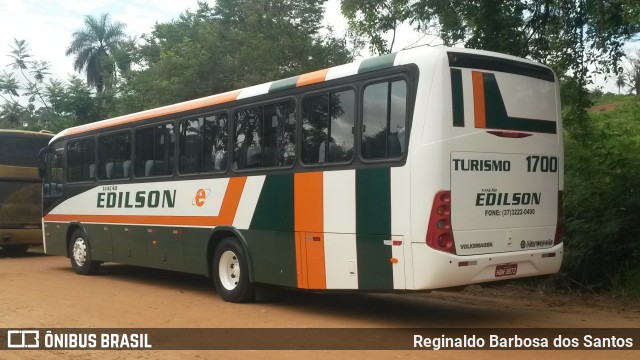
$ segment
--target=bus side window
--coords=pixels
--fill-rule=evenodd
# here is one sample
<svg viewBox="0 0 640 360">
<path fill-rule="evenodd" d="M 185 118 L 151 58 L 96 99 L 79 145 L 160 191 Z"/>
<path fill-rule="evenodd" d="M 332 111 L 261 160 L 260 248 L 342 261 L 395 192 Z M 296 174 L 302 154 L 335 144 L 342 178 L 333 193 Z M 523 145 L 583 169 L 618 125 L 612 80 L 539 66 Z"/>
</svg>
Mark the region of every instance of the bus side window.
<svg viewBox="0 0 640 360">
<path fill-rule="evenodd" d="M 135 173 L 135 177 L 144 177 L 166 175 L 173 175 L 175 142 L 174 126 L 171 122 L 152 127 L 139 129 L 135 131 L 136 143 L 136 150 Z"/>
<path fill-rule="evenodd" d="M 295 130 L 296 126 L 295 115 L 296 103 L 292 100 L 241 110 L 235 113 L 234 152 L 234 169 L 291 166 L 295 160 Z"/>
<path fill-rule="evenodd" d="M 76 182 L 93 180 L 96 178 L 95 155 L 95 145 L 93 139 L 85 139 L 82 140 L 70 142 L 67 147 L 67 178 L 69 182 Z"/>
<path fill-rule="evenodd" d="M 227 149 L 228 143 L 228 115 L 225 113 L 224 113 L 206 117 L 204 124 L 204 150 L 205 166 L 204 171 L 214 171 L 218 172 L 227 171 L 228 155 Z"/>
<path fill-rule="evenodd" d="M 399 157 L 406 151 L 406 105 L 407 87 L 405 81 L 399 79 L 398 81 L 378 83 L 367 86 L 364 91 L 363 102 L 363 119 L 361 152 L 364 159 L 377 159 Z"/>
<path fill-rule="evenodd" d="M 224 113 L 184 120 L 180 123 L 179 134 L 179 169 L 181 174 L 187 174 L 205 172 L 221 172 L 226 171 L 227 165 L 228 123 L 228 117 L 226 113 Z"/>
<path fill-rule="evenodd" d="M 184 120 L 180 122 L 179 131 L 179 171 L 183 174 L 197 173 L 202 171 L 203 157 L 203 130 L 204 117 Z"/>
<path fill-rule="evenodd" d="M 131 136 L 129 132 L 112 135 L 102 136 L 98 138 L 98 175 L 100 179 L 113 179 L 128 178 L 129 174 L 125 170 L 125 163 L 130 162 L 131 156 Z"/>
<path fill-rule="evenodd" d="M 354 120 L 355 94 L 352 90 L 336 92 L 306 97 L 302 103 L 303 138 L 302 159 L 305 164 L 341 162 L 349 162 L 353 156 L 354 136 L 353 132 Z"/>
</svg>

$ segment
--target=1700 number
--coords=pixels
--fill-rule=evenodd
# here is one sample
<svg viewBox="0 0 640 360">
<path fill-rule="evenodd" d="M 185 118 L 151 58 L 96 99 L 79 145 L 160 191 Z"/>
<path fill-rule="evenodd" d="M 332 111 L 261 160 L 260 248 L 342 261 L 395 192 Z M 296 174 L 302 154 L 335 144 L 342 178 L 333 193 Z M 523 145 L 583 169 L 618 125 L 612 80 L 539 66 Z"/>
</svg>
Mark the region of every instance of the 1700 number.
<svg viewBox="0 0 640 360">
<path fill-rule="evenodd" d="M 555 173 L 558 169 L 558 158 L 554 156 L 543 156 L 531 155 L 526 157 L 527 163 L 527 172 L 550 172 Z"/>
</svg>

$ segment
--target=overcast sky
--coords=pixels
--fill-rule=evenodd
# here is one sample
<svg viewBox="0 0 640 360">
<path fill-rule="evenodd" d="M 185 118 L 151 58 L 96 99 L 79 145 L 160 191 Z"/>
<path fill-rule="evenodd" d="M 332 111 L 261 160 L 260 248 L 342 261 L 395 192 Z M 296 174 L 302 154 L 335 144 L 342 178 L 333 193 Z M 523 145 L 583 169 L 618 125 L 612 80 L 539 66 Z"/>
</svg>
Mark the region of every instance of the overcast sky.
<svg viewBox="0 0 640 360">
<path fill-rule="evenodd" d="M 128 36 L 139 36 L 144 33 L 150 33 L 156 22 L 167 22 L 177 18 L 182 13 L 188 9 L 193 10 L 197 9 L 197 0 L 102 0 L 80 1 L 56 0 L 0 0 L 0 70 L 12 71 L 5 66 L 11 61 L 8 55 L 14 38 L 27 41 L 34 60 L 45 60 L 50 63 L 52 76 L 60 80 L 67 80 L 70 74 L 74 74 L 72 57 L 65 56 L 66 49 L 71 41 L 73 32 L 82 28 L 85 15 L 98 16 L 103 13 L 109 13 L 112 20 L 119 21 L 127 25 L 125 32 Z M 337 33 L 342 33 L 346 27 L 345 21 L 339 14 L 339 0 L 329 0 L 326 5 L 325 25 L 332 25 Z M 434 40 L 413 32 L 410 27 L 404 26 L 400 30 L 394 51 L 415 42 L 424 43 Z M 605 91 L 614 91 L 613 79 L 605 87 Z M 604 77 L 600 76 L 597 83 L 604 85 Z M 637 44 L 628 48 L 638 48 Z"/>
</svg>

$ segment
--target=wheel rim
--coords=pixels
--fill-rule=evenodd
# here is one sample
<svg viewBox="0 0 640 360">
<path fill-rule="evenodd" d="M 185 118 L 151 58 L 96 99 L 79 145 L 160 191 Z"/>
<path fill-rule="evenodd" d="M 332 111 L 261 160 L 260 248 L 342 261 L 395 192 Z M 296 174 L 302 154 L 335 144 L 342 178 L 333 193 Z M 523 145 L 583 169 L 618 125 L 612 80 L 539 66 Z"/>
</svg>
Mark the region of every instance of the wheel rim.
<svg viewBox="0 0 640 360">
<path fill-rule="evenodd" d="M 239 262 L 236 254 L 232 251 L 227 250 L 220 257 L 218 273 L 219 275 L 220 281 L 224 288 L 228 290 L 233 290 L 237 287 L 240 280 L 240 275 L 241 275 Z"/>
<path fill-rule="evenodd" d="M 78 238 L 74 243 L 72 250 L 72 255 L 75 262 L 78 266 L 82 267 L 86 261 L 87 257 L 87 248 L 84 239 L 80 238 Z"/>
</svg>

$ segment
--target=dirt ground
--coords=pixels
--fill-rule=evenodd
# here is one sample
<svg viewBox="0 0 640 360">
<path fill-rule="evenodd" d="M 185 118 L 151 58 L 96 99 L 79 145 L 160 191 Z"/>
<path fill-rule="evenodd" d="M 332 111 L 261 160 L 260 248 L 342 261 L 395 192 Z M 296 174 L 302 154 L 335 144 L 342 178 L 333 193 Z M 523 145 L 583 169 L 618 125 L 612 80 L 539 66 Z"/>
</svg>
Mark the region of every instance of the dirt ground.
<svg viewBox="0 0 640 360">
<path fill-rule="evenodd" d="M 217 296 L 210 280 L 199 276 L 119 265 L 104 265 L 97 276 L 81 276 L 74 274 L 66 258 L 43 255 L 39 249 L 31 249 L 27 255 L 12 257 L 0 253 L 0 328 L 283 328 L 412 328 L 416 327 L 459 328 L 636 328 L 640 327 L 640 301 L 592 296 L 570 296 L 546 294 L 537 289 L 531 289 L 512 284 L 486 287 L 472 286 L 460 292 L 437 292 L 401 295 L 387 294 L 338 294 L 294 293 L 279 299 L 248 304 L 227 304 Z M 249 357 L 256 359 L 328 359 L 362 359 L 393 358 L 402 359 L 431 357 L 451 359 L 537 359 L 543 357 L 570 359 L 638 359 L 640 351 L 428 351 L 283 351 L 9 351 L 0 349 L 0 359 L 213 359 L 243 359 Z"/>
</svg>

